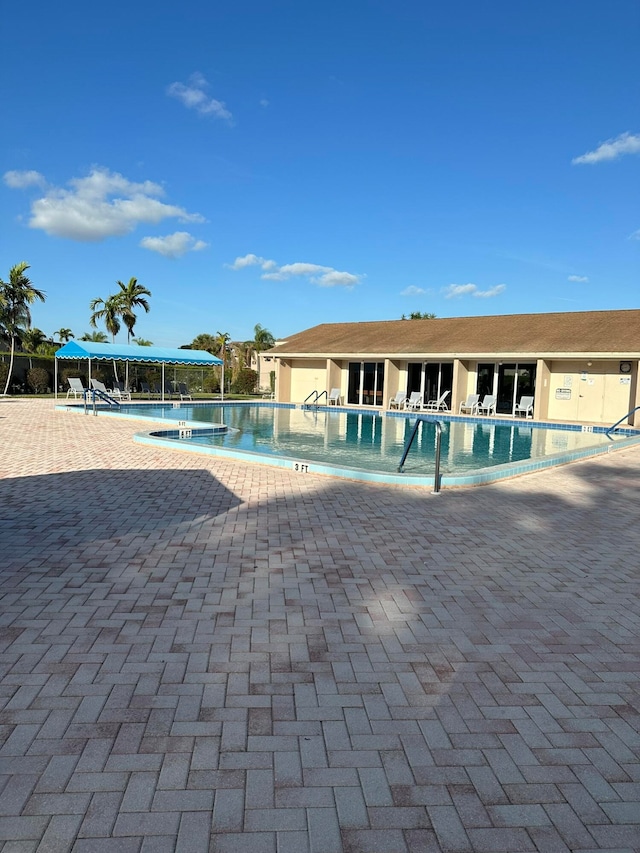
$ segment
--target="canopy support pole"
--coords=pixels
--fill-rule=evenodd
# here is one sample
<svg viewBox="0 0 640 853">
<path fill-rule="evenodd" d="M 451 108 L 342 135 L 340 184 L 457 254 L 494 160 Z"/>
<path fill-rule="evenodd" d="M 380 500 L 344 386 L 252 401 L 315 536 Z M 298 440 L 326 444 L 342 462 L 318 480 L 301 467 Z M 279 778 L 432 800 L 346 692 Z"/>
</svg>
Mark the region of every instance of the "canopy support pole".
<svg viewBox="0 0 640 853">
<path fill-rule="evenodd" d="M 165 364 L 166 363 L 162 362 L 161 367 L 162 380 L 161 393 L 161 402 L 164 402 L 165 398 Z"/>
<path fill-rule="evenodd" d="M 58 391 L 58 362 L 57 358 L 54 358 L 54 401 L 57 401 Z"/>
</svg>

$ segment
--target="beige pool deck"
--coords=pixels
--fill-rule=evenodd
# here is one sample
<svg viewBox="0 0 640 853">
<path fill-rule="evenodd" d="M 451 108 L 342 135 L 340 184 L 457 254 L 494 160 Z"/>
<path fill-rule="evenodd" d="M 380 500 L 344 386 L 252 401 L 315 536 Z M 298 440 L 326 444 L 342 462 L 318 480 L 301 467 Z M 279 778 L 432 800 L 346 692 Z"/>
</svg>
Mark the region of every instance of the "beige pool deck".
<svg viewBox="0 0 640 853">
<path fill-rule="evenodd" d="M 433 494 L 421 489 L 365 484 L 135 444 L 130 439 L 143 423 L 54 411 L 52 401 L 0 401 L 0 850 L 4 853 L 453 853 L 640 851 L 640 447 L 496 484 Z"/>
</svg>

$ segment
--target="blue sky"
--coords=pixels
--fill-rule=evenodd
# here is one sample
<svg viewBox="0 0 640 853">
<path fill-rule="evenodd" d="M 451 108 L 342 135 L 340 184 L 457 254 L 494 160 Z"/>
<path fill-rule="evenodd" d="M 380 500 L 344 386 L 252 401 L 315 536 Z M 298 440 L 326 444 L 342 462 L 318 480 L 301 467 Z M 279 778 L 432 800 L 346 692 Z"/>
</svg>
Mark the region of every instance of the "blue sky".
<svg viewBox="0 0 640 853">
<path fill-rule="evenodd" d="M 640 237 L 639 179 L 640 175 L 640 8 L 635 0 L 540 0 L 536 3 L 398 0 L 239 0 L 90 4 L 70 0 L 61 4 L 9 4 L 3 12 L 4 131 L 0 139 L 0 277 L 21 259 L 30 262 L 32 282 L 47 293 L 47 303 L 34 306 L 33 323 L 48 334 L 67 326 L 78 336 L 89 329 L 89 300 L 107 296 L 133 276 L 152 291 L 151 313 L 139 316 L 136 332 L 158 345 L 182 345 L 203 332 L 227 331 L 235 341 L 251 338 L 257 322 L 281 338 L 321 322 L 394 319 L 413 311 L 430 311 L 439 317 L 637 307 Z"/>
</svg>

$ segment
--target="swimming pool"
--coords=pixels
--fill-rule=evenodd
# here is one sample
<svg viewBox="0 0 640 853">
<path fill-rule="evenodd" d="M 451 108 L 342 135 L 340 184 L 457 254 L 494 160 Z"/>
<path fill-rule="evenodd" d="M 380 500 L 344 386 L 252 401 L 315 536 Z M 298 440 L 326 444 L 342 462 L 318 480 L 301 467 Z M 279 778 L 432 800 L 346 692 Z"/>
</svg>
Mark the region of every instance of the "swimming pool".
<svg viewBox="0 0 640 853">
<path fill-rule="evenodd" d="M 118 414 L 164 421 L 168 428 L 135 437 L 140 441 L 230 457 L 250 459 L 305 472 L 326 473 L 366 480 L 424 485 L 433 484 L 435 436 L 435 422 L 422 423 L 401 474 L 397 470 L 403 449 L 415 423 L 415 417 L 338 409 L 308 409 L 282 404 L 169 404 L 121 405 Z M 443 486 L 485 482 L 607 451 L 613 447 L 640 440 L 640 434 L 621 434 L 611 439 L 604 434 L 604 428 L 583 428 L 567 425 L 553 426 L 485 418 L 462 418 L 438 417 L 442 425 L 441 470 Z M 214 431 L 213 424 L 227 425 L 227 432 Z"/>
</svg>

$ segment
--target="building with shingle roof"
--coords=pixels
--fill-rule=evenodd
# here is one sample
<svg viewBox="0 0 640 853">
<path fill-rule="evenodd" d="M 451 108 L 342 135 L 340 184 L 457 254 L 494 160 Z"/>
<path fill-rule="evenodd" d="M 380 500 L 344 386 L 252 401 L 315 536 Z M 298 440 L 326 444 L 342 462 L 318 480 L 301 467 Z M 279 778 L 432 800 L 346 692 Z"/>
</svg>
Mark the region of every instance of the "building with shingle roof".
<svg viewBox="0 0 640 853">
<path fill-rule="evenodd" d="M 266 355 L 273 358 L 276 366 L 276 398 L 282 402 L 302 402 L 311 394 L 339 388 L 345 405 L 385 410 L 397 392 L 419 393 L 424 404 L 449 390 L 450 409 L 455 412 L 471 393 L 496 395 L 498 413 L 511 415 L 522 396 L 534 396 L 534 418 L 591 423 L 611 423 L 640 404 L 637 376 L 640 357 L 640 310 L 575 312 L 320 324 L 279 341 Z"/>
</svg>

